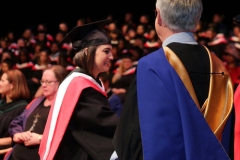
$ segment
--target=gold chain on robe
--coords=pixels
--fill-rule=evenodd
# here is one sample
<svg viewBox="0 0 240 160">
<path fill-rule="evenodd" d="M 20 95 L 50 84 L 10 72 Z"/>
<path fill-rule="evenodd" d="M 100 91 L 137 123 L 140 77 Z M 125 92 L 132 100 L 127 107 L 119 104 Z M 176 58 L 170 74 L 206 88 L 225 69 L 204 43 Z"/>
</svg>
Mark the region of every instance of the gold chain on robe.
<svg viewBox="0 0 240 160">
<path fill-rule="evenodd" d="M 184 84 L 189 93 L 196 105 L 202 113 L 211 129 L 220 142 L 221 141 L 222 135 L 223 130 L 230 115 L 231 111 L 233 107 L 233 86 L 228 72 L 220 59 L 219 59 L 214 55 L 210 53 L 208 49 L 204 46 L 208 52 L 209 57 L 210 61 L 210 73 L 224 73 L 222 74 L 210 74 L 210 84 L 209 88 L 208 97 L 204 103 L 202 107 L 200 107 L 199 103 L 187 71 L 181 61 L 171 49 L 167 47 L 163 47 L 166 57 L 171 65 L 175 70 Z"/>
</svg>

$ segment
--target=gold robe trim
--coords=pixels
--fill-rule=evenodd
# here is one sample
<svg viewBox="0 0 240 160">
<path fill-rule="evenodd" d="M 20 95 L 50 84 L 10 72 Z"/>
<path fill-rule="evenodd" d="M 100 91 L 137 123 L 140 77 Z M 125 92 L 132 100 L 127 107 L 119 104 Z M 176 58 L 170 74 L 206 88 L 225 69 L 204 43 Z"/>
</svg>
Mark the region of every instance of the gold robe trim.
<svg viewBox="0 0 240 160">
<path fill-rule="evenodd" d="M 189 93 L 196 105 L 199 109 L 203 115 L 211 129 L 220 142 L 221 141 L 222 133 L 226 123 L 230 115 L 231 111 L 233 107 L 233 86 L 228 72 L 220 59 L 219 59 L 213 54 L 211 54 L 209 50 L 205 47 L 208 52 L 209 57 L 210 61 L 210 73 L 225 73 L 223 74 L 210 74 L 210 84 L 209 88 L 208 97 L 204 103 L 202 107 L 200 107 L 199 103 L 189 76 L 184 66 L 181 61 L 177 56 L 171 49 L 167 47 L 163 47 L 164 52 L 169 62 L 175 70 L 184 84 Z"/>
</svg>

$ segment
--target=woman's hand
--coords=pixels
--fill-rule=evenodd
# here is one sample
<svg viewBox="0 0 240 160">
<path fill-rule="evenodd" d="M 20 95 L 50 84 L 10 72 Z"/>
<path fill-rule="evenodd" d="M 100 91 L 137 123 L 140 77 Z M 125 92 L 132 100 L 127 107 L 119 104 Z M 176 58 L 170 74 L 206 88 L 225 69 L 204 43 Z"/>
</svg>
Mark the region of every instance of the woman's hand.
<svg viewBox="0 0 240 160">
<path fill-rule="evenodd" d="M 126 93 L 126 89 L 122 88 L 112 88 L 112 92 L 118 95 L 121 94 L 125 94 Z"/>
<path fill-rule="evenodd" d="M 9 148 L 0 150 L 0 155 L 6 154 L 6 153 L 12 149 L 11 147 Z"/>
<path fill-rule="evenodd" d="M 13 141 L 17 143 L 21 143 L 26 141 L 30 139 L 31 137 L 31 132 L 29 131 L 25 131 L 27 132 L 23 132 L 14 134 L 13 139 Z"/>
<path fill-rule="evenodd" d="M 31 146 L 40 144 L 42 137 L 42 135 L 32 132 L 30 137 L 31 138 L 26 141 L 24 141 L 25 146 Z"/>
</svg>

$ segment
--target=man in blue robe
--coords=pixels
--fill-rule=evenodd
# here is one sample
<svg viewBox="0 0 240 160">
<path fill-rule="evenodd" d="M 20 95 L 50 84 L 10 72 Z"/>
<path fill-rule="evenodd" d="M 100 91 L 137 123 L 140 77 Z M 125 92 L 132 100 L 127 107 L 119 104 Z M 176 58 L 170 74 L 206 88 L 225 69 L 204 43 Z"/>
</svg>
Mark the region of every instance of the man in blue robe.
<svg viewBox="0 0 240 160">
<path fill-rule="evenodd" d="M 159 37 L 162 41 L 162 47 L 156 51 L 147 55 L 140 59 L 121 113 L 120 121 L 116 130 L 113 142 L 115 147 L 116 154 L 114 155 L 120 160 L 179 160 L 229 160 L 229 157 L 221 143 L 222 139 L 222 134 L 233 107 L 233 88 L 230 77 L 221 60 L 204 46 L 198 44 L 194 36 L 194 32 L 202 12 L 202 2 L 199 0 L 194 0 L 190 3 L 186 0 L 171 1 L 167 0 L 157 0 L 156 5 L 156 12 L 155 27 Z"/>
</svg>

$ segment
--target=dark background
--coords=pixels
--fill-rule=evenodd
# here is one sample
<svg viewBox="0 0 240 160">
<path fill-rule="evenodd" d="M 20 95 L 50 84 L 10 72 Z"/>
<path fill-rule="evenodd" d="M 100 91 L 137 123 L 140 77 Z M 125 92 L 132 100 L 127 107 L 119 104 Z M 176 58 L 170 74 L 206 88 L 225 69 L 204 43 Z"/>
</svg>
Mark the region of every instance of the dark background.
<svg viewBox="0 0 240 160">
<path fill-rule="evenodd" d="M 144 13 L 148 14 L 151 18 L 151 23 L 154 23 L 154 14 L 155 4 L 156 0 L 146 0 L 148 1 L 140 0 L 116 0 L 108 1 L 80 0 L 57 1 L 44 0 L 40 1 L 27 1 L 29 2 L 21 1 L 14 2 L 10 1 L 2 2 L 0 9 L 0 36 L 4 35 L 9 30 L 13 30 L 16 34 L 20 34 L 26 27 L 35 27 L 38 23 L 42 22 L 46 23 L 50 32 L 55 32 L 58 28 L 58 24 L 62 21 L 66 21 L 70 23 L 70 28 L 74 27 L 75 23 L 78 18 L 86 17 L 90 17 L 97 20 L 104 19 L 107 15 L 112 14 L 119 22 L 123 21 L 124 15 L 127 11 L 133 12 L 135 17 L 135 21 L 138 21 L 139 16 Z M 205 21 L 211 21 L 213 14 L 217 12 L 220 13 L 224 13 L 226 17 L 225 21 L 228 25 L 232 25 L 232 17 L 240 13 L 240 6 L 238 6 L 236 0 L 203 0 L 203 4 L 204 8 L 202 18 Z"/>
</svg>

